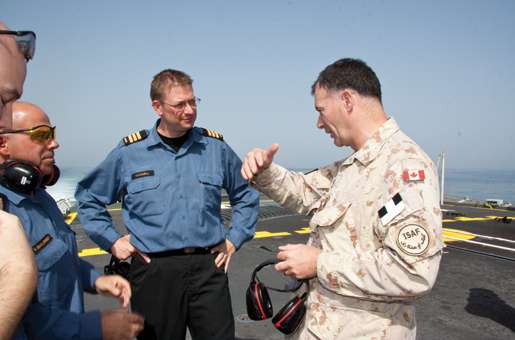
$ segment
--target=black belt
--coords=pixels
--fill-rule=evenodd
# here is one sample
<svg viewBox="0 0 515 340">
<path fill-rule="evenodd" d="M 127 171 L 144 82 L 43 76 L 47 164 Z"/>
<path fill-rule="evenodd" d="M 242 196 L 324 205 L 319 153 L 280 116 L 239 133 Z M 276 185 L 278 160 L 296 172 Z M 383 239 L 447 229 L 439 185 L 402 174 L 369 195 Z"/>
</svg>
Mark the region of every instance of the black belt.
<svg viewBox="0 0 515 340">
<path fill-rule="evenodd" d="M 214 247 L 187 247 L 185 248 L 172 250 L 160 252 L 150 253 L 146 254 L 151 258 L 155 258 L 173 256 L 183 255 L 202 254 L 210 254 L 211 250 Z"/>
</svg>

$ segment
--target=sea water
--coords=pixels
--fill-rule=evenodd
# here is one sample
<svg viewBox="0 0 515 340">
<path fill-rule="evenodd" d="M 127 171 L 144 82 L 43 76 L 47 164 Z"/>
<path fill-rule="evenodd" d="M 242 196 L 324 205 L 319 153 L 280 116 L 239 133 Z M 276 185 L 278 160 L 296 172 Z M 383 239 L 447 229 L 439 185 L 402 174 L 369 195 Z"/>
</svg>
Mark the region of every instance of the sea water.
<svg viewBox="0 0 515 340">
<path fill-rule="evenodd" d="M 515 204 L 515 170 L 480 170 L 458 169 L 447 169 L 445 175 L 444 193 L 446 197 L 461 198 L 467 198 L 475 200 L 483 200 L 491 198 L 501 199 Z M 77 184 L 92 168 L 65 167 L 61 169 L 61 176 L 58 182 L 53 186 L 48 188 L 48 192 L 57 200 L 64 199 L 73 199 Z"/>
<path fill-rule="evenodd" d="M 61 172 L 60 178 L 56 184 L 52 186 L 47 188 L 48 193 L 57 201 L 64 199 L 70 199 L 74 202 L 74 196 L 75 192 L 78 182 L 88 174 L 92 169 L 88 168 L 80 167 L 64 167 L 60 168 Z"/>
</svg>

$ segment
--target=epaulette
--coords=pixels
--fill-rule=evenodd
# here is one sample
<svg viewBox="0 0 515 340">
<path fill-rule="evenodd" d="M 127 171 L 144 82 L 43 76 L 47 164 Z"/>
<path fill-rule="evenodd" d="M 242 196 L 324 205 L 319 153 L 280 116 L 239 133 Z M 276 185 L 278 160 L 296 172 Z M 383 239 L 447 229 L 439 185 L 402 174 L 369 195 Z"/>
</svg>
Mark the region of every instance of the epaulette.
<svg viewBox="0 0 515 340">
<path fill-rule="evenodd" d="M 143 140 L 148 136 L 148 134 L 147 130 L 140 130 L 140 131 L 133 133 L 123 138 L 123 141 L 125 145 L 129 145 Z"/>
<path fill-rule="evenodd" d="M 203 135 L 206 136 L 214 138 L 219 140 L 222 141 L 224 140 L 222 135 L 219 133 L 215 131 L 209 129 L 203 128 L 202 127 L 203 133 Z"/>
</svg>

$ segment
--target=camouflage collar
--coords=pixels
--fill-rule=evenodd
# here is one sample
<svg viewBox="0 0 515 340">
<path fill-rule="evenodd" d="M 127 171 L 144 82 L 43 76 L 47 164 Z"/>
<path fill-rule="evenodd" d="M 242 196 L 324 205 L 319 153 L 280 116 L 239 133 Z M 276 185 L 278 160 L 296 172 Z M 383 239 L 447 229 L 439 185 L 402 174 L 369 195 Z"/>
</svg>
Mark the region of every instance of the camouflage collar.
<svg viewBox="0 0 515 340">
<path fill-rule="evenodd" d="M 355 159 L 359 161 L 362 165 L 366 166 L 372 162 L 377 156 L 382 148 L 384 144 L 393 134 L 399 130 L 399 127 L 396 122 L 395 119 L 390 117 L 365 143 L 363 147 L 350 156 L 344 161 L 343 165 L 348 165 L 354 162 Z"/>
</svg>

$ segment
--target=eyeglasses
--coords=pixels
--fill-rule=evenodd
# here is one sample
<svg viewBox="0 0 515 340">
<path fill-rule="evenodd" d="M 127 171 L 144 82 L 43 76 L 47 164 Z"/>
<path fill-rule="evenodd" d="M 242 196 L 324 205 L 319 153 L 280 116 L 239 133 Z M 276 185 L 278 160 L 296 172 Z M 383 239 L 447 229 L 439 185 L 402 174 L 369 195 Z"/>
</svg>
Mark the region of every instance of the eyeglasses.
<svg viewBox="0 0 515 340">
<path fill-rule="evenodd" d="M 0 133 L 0 135 L 4 134 L 19 133 L 24 133 L 29 135 L 31 140 L 39 144 L 47 144 L 50 140 L 54 140 L 56 136 L 56 131 L 55 133 L 56 128 L 55 126 L 51 127 L 46 125 L 40 125 L 29 129 L 11 130 L 5 130 Z"/>
<path fill-rule="evenodd" d="M 0 30 L 0 35 L 14 35 L 18 48 L 25 58 L 27 62 L 34 57 L 35 52 L 36 38 L 36 34 L 31 31 L 20 31 Z"/>
<path fill-rule="evenodd" d="M 189 100 L 182 101 L 176 104 L 172 104 L 162 101 L 160 103 L 165 104 L 171 107 L 175 110 L 179 112 L 180 112 L 184 111 L 187 105 L 188 105 L 193 108 L 196 108 L 197 106 L 201 101 L 201 99 L 197 97 L 195 97 Z"/>
</svg>

